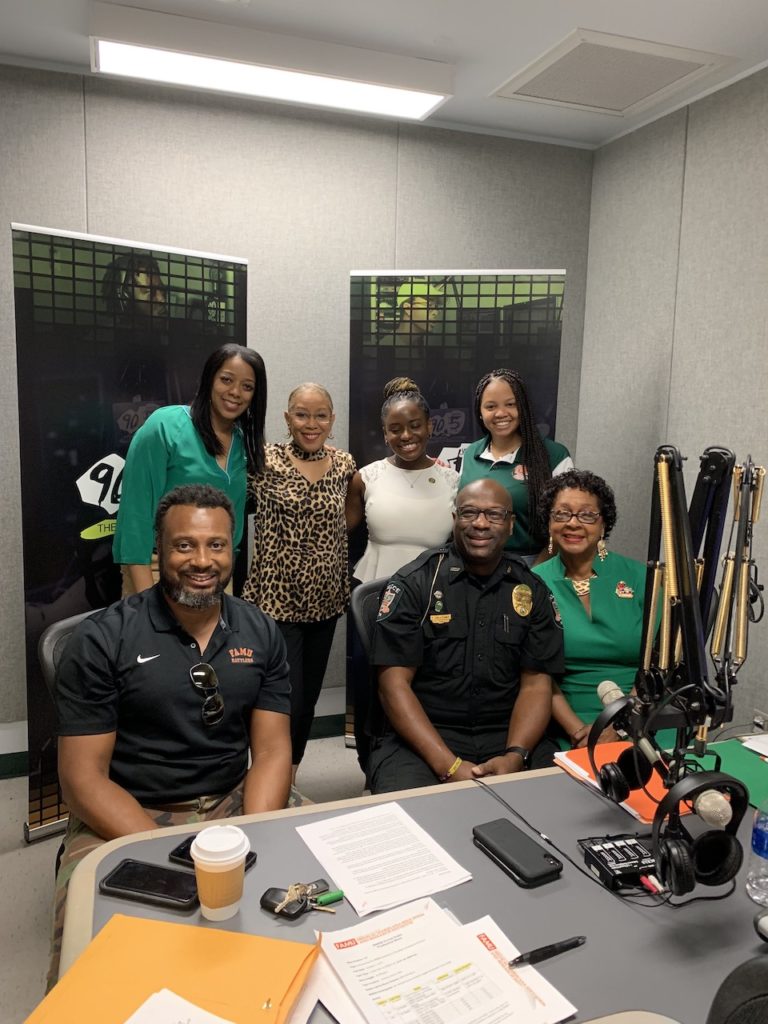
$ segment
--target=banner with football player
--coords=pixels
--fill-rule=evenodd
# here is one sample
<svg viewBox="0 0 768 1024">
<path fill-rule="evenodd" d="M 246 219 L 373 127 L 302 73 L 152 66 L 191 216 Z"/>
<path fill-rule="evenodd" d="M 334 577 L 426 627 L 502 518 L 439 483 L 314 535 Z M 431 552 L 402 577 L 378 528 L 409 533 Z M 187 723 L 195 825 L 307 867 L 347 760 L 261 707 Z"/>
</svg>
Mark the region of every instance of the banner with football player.
<svg viewBox="0 0 768 1024">
<path fill-rule="evenodd" d="M 12 225 L 17 350 L 29 744 L 29 814 L 24 833 L 29 840 L 59 830 L 66 815 L 58 785 L 53 701 L 41 672 L 37 649 L 40 636 L 50 624 L 108 604 L 120 598 L 120 573 L 110 554 L 125 456 L 132 436 L 154 409 L 169 404 L 187 404 L 193 397 L 202 366 L 210 351 L 229 341 L 246 344 L 246 262 L 242 260 L 23 225 Z"/>
</svg>

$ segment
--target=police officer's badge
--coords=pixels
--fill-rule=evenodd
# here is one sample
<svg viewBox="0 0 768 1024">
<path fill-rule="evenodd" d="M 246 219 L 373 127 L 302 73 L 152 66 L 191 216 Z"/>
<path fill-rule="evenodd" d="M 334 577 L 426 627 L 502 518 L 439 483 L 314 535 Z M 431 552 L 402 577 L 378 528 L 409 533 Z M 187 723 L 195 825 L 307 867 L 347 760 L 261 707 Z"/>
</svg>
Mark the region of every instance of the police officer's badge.
<svg viewBox="0 0 768 1024">
<path fill-rule="evenodd" d="M 522 617 L 527 617 L 531 611 L 533 602 L 533 598 L 531 588 L 526 584 L 517 584 L 512 591 L 512 604 L 516 613 Z"/>
<path fill-rule="evenodd" d="M 398 599 L 402 592 L 402 588 L 395 583 L 389 582 L 383 594 L 378 613 L 378 619 L 386 618 L 396 604 Z"/>
</svg>

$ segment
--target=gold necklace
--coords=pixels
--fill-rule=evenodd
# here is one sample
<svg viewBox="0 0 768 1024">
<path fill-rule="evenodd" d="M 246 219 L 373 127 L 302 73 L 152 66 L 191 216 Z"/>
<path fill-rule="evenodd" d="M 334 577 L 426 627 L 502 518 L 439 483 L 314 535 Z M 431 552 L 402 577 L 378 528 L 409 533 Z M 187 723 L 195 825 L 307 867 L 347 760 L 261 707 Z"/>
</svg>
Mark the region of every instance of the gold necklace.
<svg viewBox="0 0 768 1024">
<path fill-rule="evenodd" d="M 571 578 L 572 585 L 577 596 L 582 597 L 589 596 L 590 591 L 591 578 L 596 574 L 592 572 L 589 577 L 579 579 Z"/>
</svg>

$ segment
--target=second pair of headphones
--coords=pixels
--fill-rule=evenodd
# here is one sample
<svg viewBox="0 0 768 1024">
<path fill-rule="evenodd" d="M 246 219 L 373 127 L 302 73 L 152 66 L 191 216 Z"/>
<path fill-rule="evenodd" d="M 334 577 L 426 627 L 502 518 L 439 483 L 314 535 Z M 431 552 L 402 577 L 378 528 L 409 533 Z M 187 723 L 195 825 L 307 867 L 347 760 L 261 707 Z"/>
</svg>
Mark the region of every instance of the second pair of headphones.
<svg viewBox="0 0 768 1024">
<path fill-rule="evenodd" d="M 652 830 L 652 844 L 658 878 L 673 895 L 685 895 L 693 890 L 697 882 L 710 886 L 718 886 L 731 881 L 740 869 L 743 859 L 743 848 L 735 835 L 748 805 L 749 797 L 746 785 L 721 772 L 702 772 L 690 775 L 675 784 L 659 804 L 655 813 Z M 682 802 L 692 804 L 701 793 L 712 790 L 723 794 L 730 799 L 731 819 L 723 829 L 710 829 L 692 839 L 680 819 L 679 806 Z"/>
<path fill-rule="evenodd" d="M 621 803 L 627 800 L 632 790 L 644 787 L 650 779 L 653 769 L 651 761 L 637 746 L 632 746 L 622 752 L 615 762 L 606 763 L 597 769 L 595 758 L 595 750 L 602 732 L 632 708 L 634 703 L 632 697 L 623 697 L 607 705 L 600 713 L 592 725 L 588 738 L 588 755 L 594 776 L 603 794 L 616 803 Z M 654 752 L 651 743 L 646 740 L 650 752 Z"/>
</svg>

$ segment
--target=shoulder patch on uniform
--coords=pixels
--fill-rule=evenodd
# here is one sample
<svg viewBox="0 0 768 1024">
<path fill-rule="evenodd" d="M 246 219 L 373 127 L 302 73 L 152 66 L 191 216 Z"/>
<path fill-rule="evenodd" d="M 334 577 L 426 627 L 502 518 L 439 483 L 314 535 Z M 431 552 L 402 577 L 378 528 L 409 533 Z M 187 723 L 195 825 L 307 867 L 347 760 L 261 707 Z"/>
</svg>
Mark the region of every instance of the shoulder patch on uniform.
<svg viewBox="0 0 768 1024">
<path fill-rule="evenodd" d="M 393 582 L 387 584 L 383 594 L 378 613 L 377 619 L 381 619 L 386 618 L 395 607 L 402 593 L 402 587 Z"/>
<path fill-rule="evenodd" d="M 554 596 L 552 593 L 549 593 L 549 599 L 556 624 L 562 629 L 562 619 L 560 611 Z"/>
</svg>

